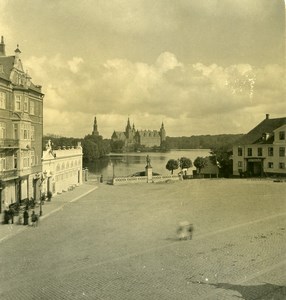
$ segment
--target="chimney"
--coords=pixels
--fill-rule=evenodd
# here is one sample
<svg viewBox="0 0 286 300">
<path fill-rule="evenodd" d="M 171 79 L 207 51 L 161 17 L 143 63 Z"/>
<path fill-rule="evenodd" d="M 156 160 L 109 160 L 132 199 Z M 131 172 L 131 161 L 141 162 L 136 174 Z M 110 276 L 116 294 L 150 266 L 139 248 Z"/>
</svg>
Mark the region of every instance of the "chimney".
<svg viewBox="0 0 286 300">
<path fill-rule="evenodd" d="M 0 56 L 6 56 L 5 49 L 4 37 L 2 36 L 1 36 L 0 51 Z"/>
<path fill-rule="evenodd" d="M 269 119 L 269 114 L 266 114 L 266 119 Z"/>
</svg>

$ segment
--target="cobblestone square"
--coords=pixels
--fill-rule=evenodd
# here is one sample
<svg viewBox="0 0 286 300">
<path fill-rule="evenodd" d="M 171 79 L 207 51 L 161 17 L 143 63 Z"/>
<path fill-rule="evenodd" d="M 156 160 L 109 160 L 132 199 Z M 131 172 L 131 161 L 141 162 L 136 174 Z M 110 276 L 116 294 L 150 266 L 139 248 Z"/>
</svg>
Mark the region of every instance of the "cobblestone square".
<svg viewBox="0 0 286 300">
<path fill-rule="evenodd" d="M 28 228 L 1 243 L 0 299 L 180 299 L 264 299 L 285 299 L 286 227 L 286 184 L 266 180 L 220 179 L 204 179 L 170 183 L 112 186 L 100 184 L 96 190 L 74 201 L 72 197 L 60 208 L 60 198 L 55 200 L 59 208 L 56 212 L 43 219 L 38 228 Z M 176 233 L 177 227 L 181 221 L 190 221 L 194 227 L 194 234 L 192 240 L 178 240 Z"/>
</svg>

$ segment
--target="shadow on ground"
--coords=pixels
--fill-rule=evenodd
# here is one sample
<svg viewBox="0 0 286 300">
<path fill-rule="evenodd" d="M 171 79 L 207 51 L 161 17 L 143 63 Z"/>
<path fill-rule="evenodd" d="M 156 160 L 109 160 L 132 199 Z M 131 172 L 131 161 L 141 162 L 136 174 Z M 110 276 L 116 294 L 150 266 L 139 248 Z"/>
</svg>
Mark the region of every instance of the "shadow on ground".
<svg viewBox="0 0 286 300">
<path fill-rule="evenodd" d="M 286 286 L 281 286 L 273 284 L 267 283 L 266 283 L 259 285 L 240 285 L 225 283 L 216 283 L 216 284 L 200 282 L 193 282 L 193 283 L 210 285 L 220 289 L 231 290 L 235 291 L 241 294 L 241 296 L 234 296 L 240 299 L 251 300 L 285 300 L 286 298 Z"/>
</svg>

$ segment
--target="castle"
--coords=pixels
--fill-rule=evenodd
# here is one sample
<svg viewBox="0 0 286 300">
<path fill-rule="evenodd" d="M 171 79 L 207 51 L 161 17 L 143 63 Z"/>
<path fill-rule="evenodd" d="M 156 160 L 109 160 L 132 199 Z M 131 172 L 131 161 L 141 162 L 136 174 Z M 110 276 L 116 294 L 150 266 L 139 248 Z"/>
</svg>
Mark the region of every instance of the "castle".
<svg viewBox="0 0 286 300">
<path fill-rule="evenodd" d="M 157 130 L 137 130 L 136 131 L 134 123 L 132 127 L 131 128 L 129 117 L 127 123 L 125 130 L 126 131 L 114 131 L 111 137 L 112 142 L 121 141 L 124 143 L 124 147 L 127 151 L 137 146 L 139 146 L 149 148 L 154 147 L 158 147 L 162 146 L 162 144 L 166 139 L 166 132 L 164 128 L 164 124 L 162 123 L 159 131 Z"/>
</svg>

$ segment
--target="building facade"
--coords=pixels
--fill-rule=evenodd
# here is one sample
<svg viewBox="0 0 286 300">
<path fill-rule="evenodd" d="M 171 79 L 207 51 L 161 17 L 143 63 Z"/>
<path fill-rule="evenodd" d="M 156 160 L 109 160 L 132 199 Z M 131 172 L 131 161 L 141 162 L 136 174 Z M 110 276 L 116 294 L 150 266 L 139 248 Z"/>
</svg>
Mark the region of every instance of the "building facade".
<svg viewBox="0 0 286 300">
<path fill-rule="evenodd" d="M 269 114 L 266 114 L 266 118 L 253 129 L 239 140 L 233 148 L 233 175 L 240 175 L 245 174 L 248 176 L 272 176 L 270 175 L 286 176 L 286 170 L 285 166 L 286 162 L 285 150 L 286 146 L 286 140 L 285 136 L 286 132 L 286 118 L 280 118 L 270 119 Z"/>
<path fill-rule="evenodd" d="M 129 117 L 127 123 L 125 130 L 126 131 L 114 131 L 112 135 L 111 139 L 113 142 L 118 141 L 122 141 L 124 144 L 124 148 L 127 150 L 135 146 L 135 145 L 147 147 L 160 147 L 162 144 L 166 139 L 166 132 L 164 126 L 162 122 L 160 130 L 137 130 L 136 131 L 134 123 L 132 127 L 131 128 Z"/>
<path fill-rule="evenodd" d="M 76 186 L 82 184 L 82 158 L 83 154 L 81 145 L 79 142 L 77 147 L 72 147 L 55 150 L 52 149 L 51 142 L 49 141 L 46 146 L 46 148 L 43 152 L 43 157 L 42 161 L 43 165 L 43 174 L 42 191 L 46 196 L 49 190 L 53 194 L 61 193 L 69 190 Z"/>
<path fill-rule="evenodd" d="M 44 95 L 41 91 L 41 86 L 32 84 L 30 75 L 24 70 L 20 56 L 21 52 L 18 45 L 13 56 L 6 56 L 4 38 L 1 36 L 0 51 L 0 211 L 6 208 L 13 203 L 19 202 L 24 199 L 33 197 L 35 199 L 40 197 L 40 192 L 42 165 L 41 161 L 42 153 L 43 119 L 43 101 Z"/>
</svg>

